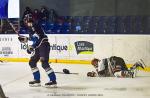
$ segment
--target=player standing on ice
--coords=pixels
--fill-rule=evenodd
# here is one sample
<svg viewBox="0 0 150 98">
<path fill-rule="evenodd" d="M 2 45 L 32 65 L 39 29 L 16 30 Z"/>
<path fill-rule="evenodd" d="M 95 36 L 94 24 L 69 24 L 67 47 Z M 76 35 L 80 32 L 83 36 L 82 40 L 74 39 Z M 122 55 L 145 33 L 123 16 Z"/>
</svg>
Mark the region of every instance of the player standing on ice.
<svg viewBox="0 0 150 98">
<path fill-rule="evenodd" d="M 25 21 L 25 23 L 28 29 L 29 34 L 29 38 L 22 36 L 21 36 L 17 38 L 21 41 L 19 42 L 27 42 L 27 40 L 29 40 L 33 42 L 33 44 L 28 46 L 27 52 L 30 54 L 32 53 L 33 54 L 30 59 L 29 62 L 29 64 L 33 73 L 34 80 L 29 82 L 29 86 L 35 87 L 36 86 L 41 86 L 40 75 L 40 74 L 39 70 L 37 66 L 37 63 L 40 59 L 42 66 L 42 67 L 46 72 L 50 80 L 48 83 L 45 83 L 45 87 L 56 87 L 57 83 L 56 80 L 56 76 L 53 70 L 50 66 L 48 62 L 49 61 L 50 45 L 48 41 L 48 38 L 40 26 L 41 25 L 35 24 L 34 24 L 32 19 L 28 19 L 28 21 Z"/>
<path fill-rule="evenodd" d="M 96 70 L 96 72 L 92 71 L 93 72 L 88 72 L 87 75 L 89 77 L 97 77 L 95 76 L 104 77 L 114 77 L 129 78 L 134 78 L 136 75 L 136 71 L 137 67 L 141 67 L 143 70 L 145 67 L 145 65 L 143 61 L 141 60 L 137 61 L 133 66 L 128 69 L 123 59 L 123 58 L 115 56 L 111 56 L 110 58 L 106 58 L 101 60 L 96 58 L 91 61 L 91 63 L 94 67 Z"/>
</svg>

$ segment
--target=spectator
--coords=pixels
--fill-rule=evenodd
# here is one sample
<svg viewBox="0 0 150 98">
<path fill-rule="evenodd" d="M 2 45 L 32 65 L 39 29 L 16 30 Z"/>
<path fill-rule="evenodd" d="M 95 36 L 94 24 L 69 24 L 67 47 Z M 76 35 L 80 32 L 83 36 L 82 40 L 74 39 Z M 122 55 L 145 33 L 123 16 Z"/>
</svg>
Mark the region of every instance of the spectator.
<svg viewBox="0 0 150 98">
<path fill-rule="evenodd" d="M 33 18 L 32 11 L 30 8 L 31 7 L 26 7 L 26 9 L 23 15 L 22 21 L 23 20 L 25 22 L 30 21 L 27 19 L 32 19 Z"/>
<path fill-rule="evenodd" d="M 40 13 L 38 9 L 34 9 L 32 16 L 33 14 L 33 20 L 35 23 L 39 23 L 38 22 L 40 18 Z"/>
<path fill-rule="evenodd" d="M 49 13 L 50 19 L 51 22 L 55 22 L 57 20 L 58 16 L 55 10 L 54 9 L 50 9 Z"/>
<path fill-rule="evenodd" d="M 44 7 L 41 7 L 40 14 L 40 19 L 45 21 L 46 19 L 46 21 L 49 20 L 49 13 L 46 7 L 42 6 Z"/>
</svg>

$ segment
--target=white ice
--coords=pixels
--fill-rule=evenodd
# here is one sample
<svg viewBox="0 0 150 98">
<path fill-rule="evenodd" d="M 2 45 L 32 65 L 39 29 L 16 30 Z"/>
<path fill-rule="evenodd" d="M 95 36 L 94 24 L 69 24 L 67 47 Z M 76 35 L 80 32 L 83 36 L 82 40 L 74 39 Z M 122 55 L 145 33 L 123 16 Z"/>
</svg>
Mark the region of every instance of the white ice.
<svg viewBox="0 0 150 98">
<path fill-rule="evenodd" d="M 91 78 L 93 77 L 86 77 L 86 73 L 90 71 L 94 70 L 92 66 L 88 65 L 70 64 L 53 64 L 52 62 L 51 67 L 55 70 L 53 71 L 61 72 L 65 68 L 70 70 L 70 72 L 76 72 L 80 74 L 78 75 L 68 74 L 56 74 L 57 78 L 58 86 L 58 88 L 54 88 L 34 87 L 29 87 L 28 84 L 29 81 L 32 80 L 32 73 L 29 66 L 28 67 L 28 63 L 13 63 L 9 62 L 7 63 L 0 63 L 0 84 L 1 84 L 6 96 L 10 98 L 111 98 L 150 98 L 150 73 L 146 72 L 139 71 L 136 78 L 125 78 L 105 77 L 101 78 L 97 77 Z M 44 85 L 44 83 L 48 82 L 48 78 L 46 74 L 39 63 L 38 62 L 38 66 L 39 68 L 41 73 L 41 77 L 42 85 Z"/>
</svg>

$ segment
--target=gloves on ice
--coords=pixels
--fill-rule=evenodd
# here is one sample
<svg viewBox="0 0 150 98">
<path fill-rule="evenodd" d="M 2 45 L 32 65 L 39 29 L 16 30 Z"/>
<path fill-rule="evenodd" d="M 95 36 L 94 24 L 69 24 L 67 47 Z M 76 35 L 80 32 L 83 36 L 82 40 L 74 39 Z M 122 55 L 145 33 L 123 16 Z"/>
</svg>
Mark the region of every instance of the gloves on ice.
<svg viewBox="0 0 150 98">
<path fill-rule="evenodd" d="M 63 72 L 66 74 L 70 74 L 70 71 L 67 69 L 63 69 Z"/>
<path fill-rule="evenodd" d="M 92 71 L 93 72 L 88 72 L 87 75 L 87 77 L 96 77 L 96 72 Z"/>
</svg>

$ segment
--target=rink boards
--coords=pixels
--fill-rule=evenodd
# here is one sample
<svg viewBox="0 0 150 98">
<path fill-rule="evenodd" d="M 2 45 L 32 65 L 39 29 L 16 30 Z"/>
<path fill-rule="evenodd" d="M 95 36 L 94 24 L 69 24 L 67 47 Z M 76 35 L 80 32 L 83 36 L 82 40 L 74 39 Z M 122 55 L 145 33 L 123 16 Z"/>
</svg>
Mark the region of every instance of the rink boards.
<svg viewBox="0 0 150 98">
<path fill-rule="evenodd" d="M 100 58 L 100 59 L 114 55 L 119 56 L 124 58 L 126 63 L 130 65 L 134 63 L 139 59 L 143 59 L 147 66 L 150 65 L 150 60 L 149 62 L 150 56 L 150 36 L 146 35 L 85 35 L 48 35 L 50 44 L 50 50 L 51 48 L 50 55 L 50 62 L 57 63 L 79 64 L 90 64 L 91 59 L 96 58 Z M 27 62 L 29 59 L 31 55 L 26 52 L 28 45 L 33 44 L 30 42 L 26 44 L 20 43 L 18 40 L 18 36 L 16 35 L 1 35 L 0 38 L 0 44 L 1 42 L 0 49 L 0 60 L 3 60 L 13 62 Z M 24 35 L 27 36 L 29 35 Z"/>
</svg>

